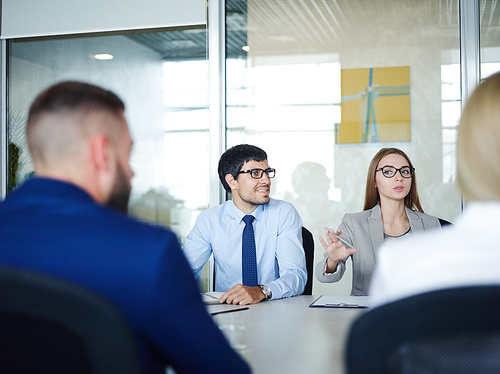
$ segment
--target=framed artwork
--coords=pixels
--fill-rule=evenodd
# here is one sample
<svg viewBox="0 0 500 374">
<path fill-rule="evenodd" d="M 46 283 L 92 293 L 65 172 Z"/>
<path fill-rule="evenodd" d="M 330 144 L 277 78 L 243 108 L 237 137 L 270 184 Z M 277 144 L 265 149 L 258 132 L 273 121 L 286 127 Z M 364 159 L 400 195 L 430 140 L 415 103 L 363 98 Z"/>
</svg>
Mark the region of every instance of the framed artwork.
<svg viewBox="0 0 500 374">
<path fill-rule="evenodd" d="M 411 142 L 410 89 L 410 70 L 409 66 L 398 67 L 351 69 L 341 69 L 341 123 L 336 126 L 336 144 L 363 143 L 392 142 Z"/>
</svg>

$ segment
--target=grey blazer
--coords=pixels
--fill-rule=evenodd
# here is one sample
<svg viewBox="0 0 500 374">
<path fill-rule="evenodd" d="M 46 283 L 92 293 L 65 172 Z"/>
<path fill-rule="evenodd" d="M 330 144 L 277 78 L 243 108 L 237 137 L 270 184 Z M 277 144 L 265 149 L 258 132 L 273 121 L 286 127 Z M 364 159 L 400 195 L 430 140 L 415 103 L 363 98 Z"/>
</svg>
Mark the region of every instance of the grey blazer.
<svg viewBox="0 0 500 374">
<path fill-rule="evenodd" d="M 349 213 L 345 214 L 339 227 L 342 231 L 343 238 L 354 247 L 358 250 L 351 256 L 353 265 L 353 281 L 351 295 L 359 296 L 364 295 L 368 295 L 369 286 L 372 276 L 376 260 L 376 253 L 378 249 L 384 242 L 383 225 L 380 207 L 381 206 L 377 205 L 369 210 L 351 214 Z M 412 233 L 423 231 L 435 230 L 441 228 L 438 218 L 424 213 L 413 211 L 406 207 L 406 213 L 409 219 Z M 325 253 L 323 260 L 316 265 L 315 270 L 315 276 L 320 282 L 327 283 L 331 283 L 338 282 L 342 277 L 346 269 L 345 261 L 340 261 L 334 273 L 325 273 L 326 267 L 327 254 Z"/>
</svg>

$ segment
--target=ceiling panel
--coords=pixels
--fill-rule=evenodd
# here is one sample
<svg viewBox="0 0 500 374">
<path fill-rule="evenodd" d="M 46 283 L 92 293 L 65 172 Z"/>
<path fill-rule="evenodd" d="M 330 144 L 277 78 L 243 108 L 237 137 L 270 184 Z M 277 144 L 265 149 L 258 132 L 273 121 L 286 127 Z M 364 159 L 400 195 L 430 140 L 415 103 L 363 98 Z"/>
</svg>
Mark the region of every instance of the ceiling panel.
<svg viewBox="0 0 500 374">
<path fill-rule="evenodd" d="M 252 56 L 259 56 L 283 54 L 338 53 L 354 44 L 359 48 L 401 43 L 422 43 L 428 41 L 434 43 L 441 43 L 444 49 L 448 45 L 456 45 L 459 20 L 458 0 L 417 1 L 413 0 L 235 0 L 228 0 L 226 6 L 227 54 L 229 58 L 246 57 L 246 52 L 242 50 L 242 46 L 250 46 Z M 202 28 L 139 34 L 128 36 L 134 40 L 147 46 L 156 51 L 166 60 L 198 59 L 205 58 L 207 43 L 206 29 Z M 480 7 L 483 45 L 497 45 L 500 37 L 500 6 L 496 0 L 481 0 Z M 394 30 L 406 30 L 404 33 Z"/>
</svg>

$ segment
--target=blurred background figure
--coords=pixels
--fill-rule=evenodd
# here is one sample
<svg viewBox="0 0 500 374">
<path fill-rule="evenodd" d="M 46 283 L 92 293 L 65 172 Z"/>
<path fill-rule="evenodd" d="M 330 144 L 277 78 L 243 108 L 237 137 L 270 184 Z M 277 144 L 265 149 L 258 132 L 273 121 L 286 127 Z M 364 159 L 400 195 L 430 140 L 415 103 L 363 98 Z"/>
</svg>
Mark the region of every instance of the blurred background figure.
<svg viewBox="0 0 500 374">
<path fill-rule="evenodd" d="M 327 175 L 326 168 L 321 164 L 314 162 L 305 162 L 298 165 L 295 169 L 292 175 L 292 181 L 293 189 L 297 196 L 292 202 L 295 207 L 298 211 L 306 227 L 314 234 L 317 232 L 322 233 L 321 228 L 322 224 L 330 224 L 330 222 L 335 222 L 335 217 L 340 214 L 335 211 L 336 203 L 329 199 L 328 193 L 330 188 L 331 180 Z M 329 217 L 329 222 L 323 222 L 321 217 Z"/>
</svg>

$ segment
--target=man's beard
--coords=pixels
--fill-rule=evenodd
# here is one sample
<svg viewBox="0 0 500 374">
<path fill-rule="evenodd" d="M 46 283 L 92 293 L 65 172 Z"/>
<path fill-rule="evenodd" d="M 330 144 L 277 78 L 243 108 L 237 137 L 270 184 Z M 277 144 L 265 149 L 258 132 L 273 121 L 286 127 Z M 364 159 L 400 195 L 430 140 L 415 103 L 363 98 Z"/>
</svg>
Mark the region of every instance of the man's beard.
<svg viewBox="0 0 500 374">
<path fill-rule="evenodd" d="M 244 193 L 239 193 L 239 196 L 242 201 L 248 204 L 252 205 L 256 207 L 260 205 L 264 205 L 269 203 L 270 199 L 269 195 L 266 197 L 259 197 L 257 193 L 251 194 L 253 193 L 242 194 Z M 269 188 L 270 190 L 270 186 L 268 186 Z"/>
<path fill-rule="evenodd" d="M 114 183 L 113 188 L 106 202 L 106 206 L 117 210 L 125 214 L 128 214 L 128 205 L 130 194 L 130 190 L 128 181 L 124 171 L 119 163 L 117 166 L 117 175 Z"/>
</svg>

